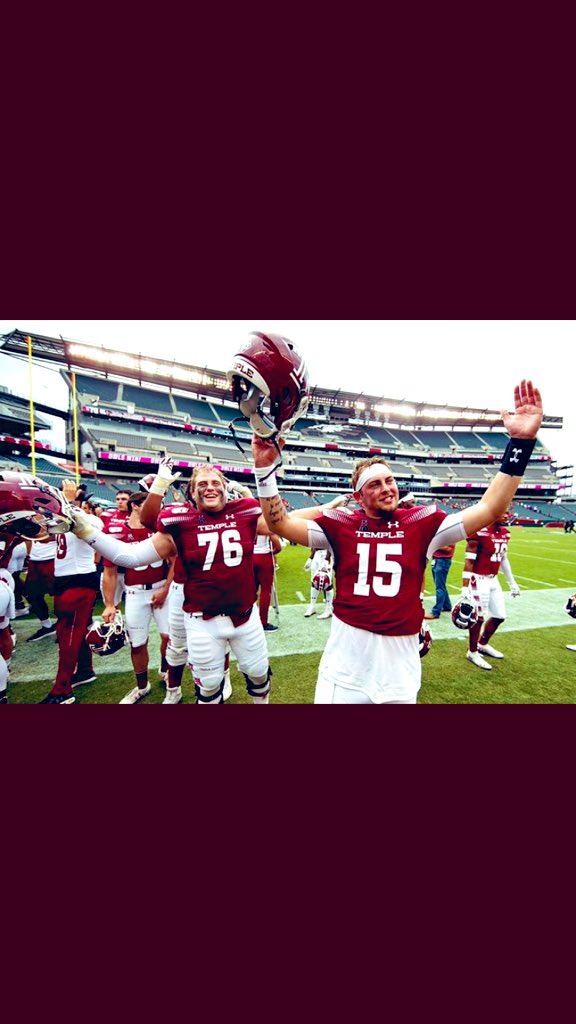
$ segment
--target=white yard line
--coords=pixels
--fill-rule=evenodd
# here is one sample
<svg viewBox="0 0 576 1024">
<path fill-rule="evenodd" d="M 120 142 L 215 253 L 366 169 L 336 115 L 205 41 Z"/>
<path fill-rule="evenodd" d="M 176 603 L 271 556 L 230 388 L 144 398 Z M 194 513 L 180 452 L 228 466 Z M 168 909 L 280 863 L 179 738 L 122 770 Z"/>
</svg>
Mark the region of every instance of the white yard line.
<svg viewBox="0 0 576 1024">
<path fill-rule="evenodd" d="M 296 592 L 296 596 L 301 603 L 306 603 L 306 600 L 304 596 L 301 592 Z"/>
<path fill-rule="evenodd" d="M 544 587 L 553 589 L 557 589 L 556 585 L 550 584 L 544 581 L 534 579 L 516 574 L 514 578 L 518 579 L 536 583 Z"/>
<path fill-rule="evenodd" d="M 565 566 L 567 563 L 566 559 L 560 559 L 552 558 L 545 556 L 540 556 L 526 553 L 522 552 L 521 558 L 530 558 L 538 560 L 544 560 L 548 562 L 555 562 L 561 564 Z"/>
</svg>

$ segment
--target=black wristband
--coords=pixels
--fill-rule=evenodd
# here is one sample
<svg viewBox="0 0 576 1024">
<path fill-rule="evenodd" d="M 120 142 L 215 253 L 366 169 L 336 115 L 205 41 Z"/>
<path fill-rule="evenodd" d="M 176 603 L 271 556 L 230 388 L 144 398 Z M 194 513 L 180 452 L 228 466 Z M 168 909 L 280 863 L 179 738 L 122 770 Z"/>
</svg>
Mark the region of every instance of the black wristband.
<svg viewBox="0 0 576 1024">
<path fill-rule="evenodd" d="M 509 442 L 508 446 L 504 454 L 500 471 L 506 475 L 522 477 L 523 476 L 528 464 L 536 442 L 535 439 L 526 439 L 512 438 Z"/>
</svg>

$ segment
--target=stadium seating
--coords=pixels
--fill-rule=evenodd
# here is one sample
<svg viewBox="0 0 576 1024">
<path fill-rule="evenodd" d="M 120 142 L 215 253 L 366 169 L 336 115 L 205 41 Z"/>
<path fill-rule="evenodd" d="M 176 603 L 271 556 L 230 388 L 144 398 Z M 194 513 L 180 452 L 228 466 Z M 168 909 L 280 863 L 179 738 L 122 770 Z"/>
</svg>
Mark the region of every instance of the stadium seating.
<svg viewBox="0 0 576 1024">
<path fill-rule="evenodd" d="M 209 403 L 195 399 L 183 397 L 179 395 L 174 395 L 174 402 L 178 413 L 188 416 L 193 423 L 207 423 L 213 426 L 218 422 L 216 415 Z"/>
<path fill-rule="evenodd" d="M 97 397 L 104 406 L 108 403 L 116 404 L 118 400 L 118 396 L 119 384 L 102 378 L 92 377 L 76 374 L 76 386 L 77 392 L 80 398 Z"/>
<path fill-rule="evenodd" d="M 453 448 L 453 443 L 448 434 L 440 431 L 437 432 L 421 430 L 412 432 L 418 443 L 424 446 L 427 450 L 436 452 L 449 451 Z"/>
<path fill-rule="evenodd" d="M 122 387 L 122 401 L 134 405 L 137 411 L 146 412 L 155 412 L 161 414 L 167 414 L 173 417 L 174 411 L 170 399 L 170 394 L 166 391 L 153 391 L 124 384 Z"/>
</svg>

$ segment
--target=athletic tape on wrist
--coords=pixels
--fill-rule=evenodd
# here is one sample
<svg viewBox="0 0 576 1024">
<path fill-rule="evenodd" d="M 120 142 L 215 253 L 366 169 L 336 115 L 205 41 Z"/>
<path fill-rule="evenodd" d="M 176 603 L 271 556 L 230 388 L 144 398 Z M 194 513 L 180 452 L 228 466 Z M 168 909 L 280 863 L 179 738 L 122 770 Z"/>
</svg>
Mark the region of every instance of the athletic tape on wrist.
<svg viewBox="0 0 576 1024">
<path fill-rule="evenodd" d="M 257 491 L 259 498 L 270 499 L 279 495 L 278 484 L 276 475 L 274 471 L 270 472 L 269 467 L 261 469 L 256 469 L 256 479 Z M 261 479 L 259 474 L 265 477 Z"/>
<path fill-rule="evenodd" d="M 519 439 L 511 438 L 503 457 L 502 464 L 500 468 L 500 472 L 512 476 L 523 476 L 528 464 L 535 445 L 535 439 Z"/>
<path fill-rule="evenodd" d="M 156 477 L 150 488 L 150 493 L 163 497 L 165 496 L 170 486 L 170 482 L 160 477 Z"/>
</svg>

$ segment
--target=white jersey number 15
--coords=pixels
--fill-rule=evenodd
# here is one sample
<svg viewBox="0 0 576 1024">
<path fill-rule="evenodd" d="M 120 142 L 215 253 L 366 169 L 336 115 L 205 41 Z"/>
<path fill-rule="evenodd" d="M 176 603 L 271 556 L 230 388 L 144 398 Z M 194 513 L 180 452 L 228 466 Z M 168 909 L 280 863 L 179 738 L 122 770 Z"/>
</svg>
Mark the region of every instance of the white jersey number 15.
<svg viewBox="0 0 576 1024">
<path fill-rule="evenodd" d="M 390 583 L 385 583 L 380 575 L 375 575 L 370 583 L 368 578 L 369 572 L 370 544 L 358 544 L 357 549 L 359 557 L 359 576 L 354 588 L 354 595 L 362 597 L 369 597 L 372 589 L 377 596 L 391 598 L 397 596 L 400 590 L 402 571 L 402 566 L 397 562 L 390 560 L 389 555 L 402 555 L 402 544 L 377 544 L 376 572 L 391 576 Z"/>
</svg>

